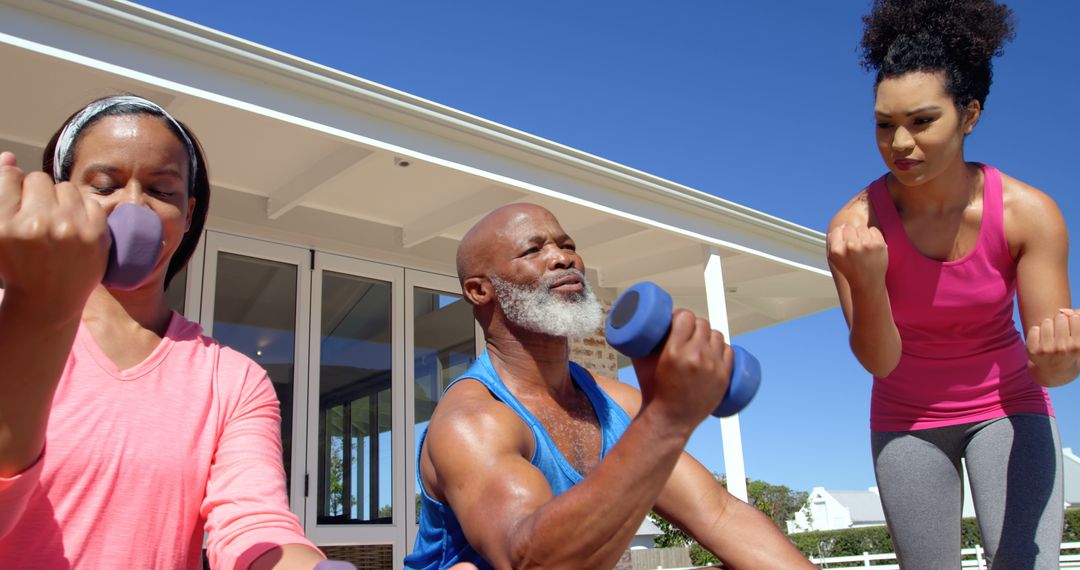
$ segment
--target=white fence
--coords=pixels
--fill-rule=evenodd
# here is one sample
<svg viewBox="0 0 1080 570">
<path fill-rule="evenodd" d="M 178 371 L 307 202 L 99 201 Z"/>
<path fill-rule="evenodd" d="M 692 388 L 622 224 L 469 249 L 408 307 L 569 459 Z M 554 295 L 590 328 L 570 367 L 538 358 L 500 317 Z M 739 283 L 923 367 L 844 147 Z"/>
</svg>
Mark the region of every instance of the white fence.
<svg viewBox="0 0 1080 570">
<path fill-rule="evenodd" d="M 864 555 L 823 558 L 811 558 L 811 562 L 824 569 L 831 568 L 851 568 L 868 567 L 877 570 L 899 570 L 895 553 L 879 554 L 872 554 L 864 553 Z M 1080 542 L 1062 543 L 1060 553 L 1060 568 L 1080 568 Z M 962 556 L 961 569 L 970 569 L 986 570 L 986 564 L 981 545 L 974 548 L 965 549 L 961 551 Z"/>
</svg>

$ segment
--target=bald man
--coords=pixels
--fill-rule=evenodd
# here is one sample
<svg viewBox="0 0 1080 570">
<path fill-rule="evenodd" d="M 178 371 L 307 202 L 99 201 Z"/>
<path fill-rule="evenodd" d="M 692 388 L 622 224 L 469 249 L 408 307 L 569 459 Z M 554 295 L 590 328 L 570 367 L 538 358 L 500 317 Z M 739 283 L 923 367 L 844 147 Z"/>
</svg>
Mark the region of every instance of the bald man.
<svg viewBox="0 0 1080 570">
<path fill-rule="evenodd" d="M 568 338 L 592 335 L 602 323 L 602 310 L 585 279 L 583 262 L 572 241 L 549 210 L 534 205 L 515 204 L 492 211 L 468 232 L 458 248 L 457 265 L 463 292 L 485 334 L 486 349 L 474 365 L 445 391 L 422 441 L 418 470 L 423 489 L 420 529 L 414 551 L 405 561 L 406 568 L 433 569 L 468 560 L 481 568 L 612 568 L 626 550 L 648 511 L 654 510 L 684 530 L 734 568 L 813 568 L 771 521 L 755 509 L 731 496 L 703 466 L 683 451 L 691 432 L 724 398 L 733 357 L 721 334 L 685 309 L 674 312 L 670 335 L 660 354 L 633 361 L 642 392 L 611 379 L 594 375 L 569 360 Z"/>
</svg>

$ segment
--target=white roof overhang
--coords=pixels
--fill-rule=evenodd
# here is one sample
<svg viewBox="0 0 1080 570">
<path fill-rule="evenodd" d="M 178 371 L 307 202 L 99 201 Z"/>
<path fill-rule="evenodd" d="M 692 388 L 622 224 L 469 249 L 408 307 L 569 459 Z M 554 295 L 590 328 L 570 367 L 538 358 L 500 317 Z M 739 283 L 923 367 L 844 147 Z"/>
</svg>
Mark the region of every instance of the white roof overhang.
<svg viewBox="0 0 1080 570">
<path fill-rule="evenodd" d="M 734 203 L 514 129 L 130 3 L 113 0 L 42 0 L 30 3 L 0 0 L 0 68 L 8 81 L 0 93 L 0 148 L 14 150 L 25 166 L 36 167 L 48 138 L 65 117 L 90 99 L 119 92 L 134 92 L 159 102 L 192 128 L 206 148 L 214 193 L 208 226 L 453 275 L 456 244 L 467 229 L 483 214 L 500 205 L 524 200 L 551 209 L 576 241 L 594 282 L 610 296 L 638 281 L 652 279 L 673 293 L 677 304 L 705 314 L 704 262 L 711 251 L 721 255 L 731 333 L 738 334 L 833 307 L 838 303 L 824 257 L 823 234 Z"/>
</svg>

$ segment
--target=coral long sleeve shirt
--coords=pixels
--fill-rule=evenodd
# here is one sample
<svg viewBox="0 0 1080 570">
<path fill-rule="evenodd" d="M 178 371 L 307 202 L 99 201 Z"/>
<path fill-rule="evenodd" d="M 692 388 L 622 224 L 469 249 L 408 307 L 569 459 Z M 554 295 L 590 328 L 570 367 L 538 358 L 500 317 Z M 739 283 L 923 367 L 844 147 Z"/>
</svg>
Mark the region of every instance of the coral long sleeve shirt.
<svg viewBox="0 0 1080 570">
<path fill-rule="evenodd" d="M 212 568 L 244 568 L 272 547 L 288 544 L 313 545 L 305 539 L 298 519 L 288 510 L 279 426 L 281 410 L 267 373 L 246 357 L 201 334 L 201 327 L 174 313 L 164 340 L 141 364 L 120 371 L 101 350 L 86 327 L 81 325 L 54 398 L 47 430 L 46 448 L 36 463 L 14 478 L 0 478 L 0 567 L 27 569 L 96 569 L 101 568 L 200 569 L 204 527 L 208 534 L 207 548 Z"/>
</svg>

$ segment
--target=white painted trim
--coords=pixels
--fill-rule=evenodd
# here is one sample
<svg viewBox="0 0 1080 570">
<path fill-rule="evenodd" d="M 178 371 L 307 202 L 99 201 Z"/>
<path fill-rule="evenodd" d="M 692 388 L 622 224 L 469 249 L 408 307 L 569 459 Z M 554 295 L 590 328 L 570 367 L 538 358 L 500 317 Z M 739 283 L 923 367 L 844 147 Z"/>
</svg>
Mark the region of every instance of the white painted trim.
<svg viewBox="0 0 1080 570">
<path fill-rule="evenodd" d="M 746 483 L 746 476 L 739 418 L 737 414 L 724 418 L 720 418 L 721 436 L 728 492 L 744 501 L 749 501 Z M 725 287 L 723 278 L 721 258 L 717 250 L 708 252 L 704 270 L 704 275 L 710 324 L 714 329 L 723 333 L 726 340 L 730 343 L 730 331 L 727 312 Z"/>
</svg>

